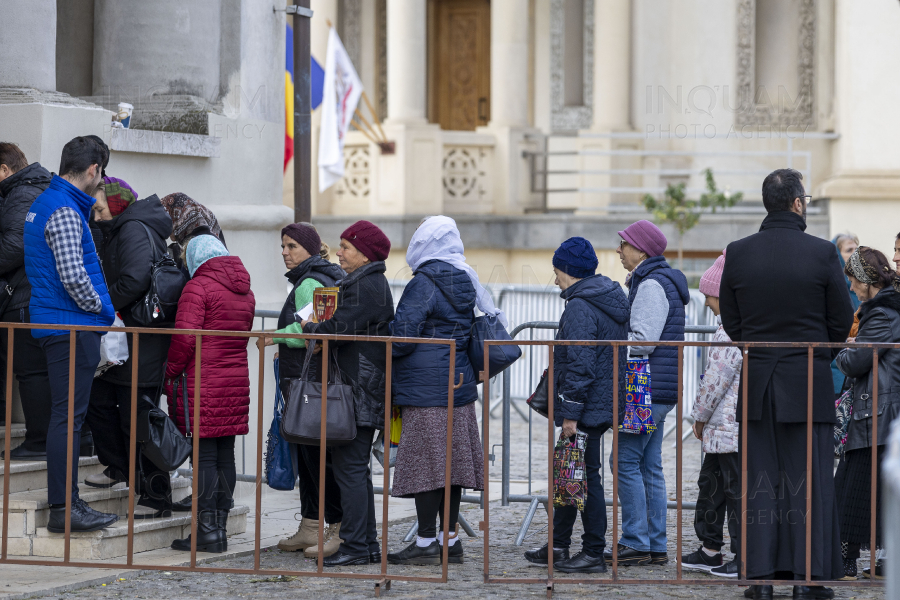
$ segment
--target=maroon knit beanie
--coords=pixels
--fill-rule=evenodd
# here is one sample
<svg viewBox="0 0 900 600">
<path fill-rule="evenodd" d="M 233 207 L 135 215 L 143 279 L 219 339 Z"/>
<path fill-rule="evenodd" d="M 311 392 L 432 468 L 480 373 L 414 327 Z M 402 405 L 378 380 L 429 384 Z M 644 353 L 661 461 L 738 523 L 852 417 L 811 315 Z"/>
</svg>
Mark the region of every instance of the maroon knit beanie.
<svg viewBox="0 0 900 600">
<path fill-rule="evenodd" d="M 283 228 L 281 232 L 282 236 L 287 236 L 293 239 L 305 249 L 310 255 L 315 256 L 320 253 L 321 245 L 321 239 L 315 228 L 305 224 L 299 223 L 292 223 Z"/>
<path fill-rule="evenodd" d="M 339 236 L 348 241 L 367 258 L 373 262 L 385 260 L 389 254 L 391 245 L 389 240 L 382 230 L 372 223 L 364 220 L 360 220 L 352 225 Z"/>
</svg>

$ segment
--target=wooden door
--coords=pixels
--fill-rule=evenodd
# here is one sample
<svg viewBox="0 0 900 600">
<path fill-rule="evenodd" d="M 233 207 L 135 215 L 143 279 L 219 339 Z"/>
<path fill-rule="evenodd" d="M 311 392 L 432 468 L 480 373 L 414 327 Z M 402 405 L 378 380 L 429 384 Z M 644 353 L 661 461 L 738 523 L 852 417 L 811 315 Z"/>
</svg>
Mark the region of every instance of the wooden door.
<svg viewBox="0 0 900 600">
<path fill-rule="evenodd" d="M 490 119 L 490 0 L 433 0 L 433 22 L 434 42 L 432 46 L 431 67 L 433 120 L 445 130 L 473 130 L 477 127 L 487 125 Z"/>
</svg>

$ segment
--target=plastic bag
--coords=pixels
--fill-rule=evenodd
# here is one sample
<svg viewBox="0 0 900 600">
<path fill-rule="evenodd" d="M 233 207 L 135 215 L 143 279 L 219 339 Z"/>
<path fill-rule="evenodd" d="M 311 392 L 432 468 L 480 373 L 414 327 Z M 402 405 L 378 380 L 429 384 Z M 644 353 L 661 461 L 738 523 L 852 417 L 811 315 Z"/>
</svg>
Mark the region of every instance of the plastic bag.
<svg viewBox="0 0 900 600">
<path fill-rule="evenodd" d="M 575 506 L 579 511 L 583 511 L 588 494 L 586 476 L 585 454 L 587 434 L 577 431 L 574 439 L 561 436 L 555 446 L 553 466 L 554 495 L 553 502 L 555 507 Z"/>
<path fill-rule="evenodd" d="M 268 486 L 273 489 L 284 491 L 289 491 L 294 489 L 296 477 L 294 470 L 291 446 L 281 434 L 281 423 L 284 407 L 284 402 L 280 386 L 279 359 L 275 358 L 274 364 L 276 385 L 276 395 L 273 420 L 270 427 L 267 440 L 267 447 L 265 457 L 265 472 Z"/>
<path fill-rule="evenodd" d="M 389 457 L 389 469 L 395 466 L 402 428 L 402 422 L 401 411 L 398 406 L 392 406 L 392 412 L 390 438 Z M 384 432 L 381 431 L 374 442 L 372 451 L 374 456 L 379 463 L 384 467 Z"/>
<path fill-rule="evenodd" d="M 120 365 L 127 361 L 129 357 L 127 338 L 126 332 L 111 331 L 106 333 L 101 337 L 100 356 L 100 362 L 95 372 L 95 378 L 114 366 Z M 119 314 L 117 313 L 112 327 L 120 327 L 124 328 L 124 324 Z"/>
<path fill-rule="evenodd" d="M 629 359 L 627 363 L 626 378 L 626 398 L 625 415 L 619 429 L 621 433 L 643 434 L 647 435 L 655 432 L 657 428 L 652 418 L 651 403 L 651 377 L 649 365 L 649 361 L 645 359 Z"/>
</svg>

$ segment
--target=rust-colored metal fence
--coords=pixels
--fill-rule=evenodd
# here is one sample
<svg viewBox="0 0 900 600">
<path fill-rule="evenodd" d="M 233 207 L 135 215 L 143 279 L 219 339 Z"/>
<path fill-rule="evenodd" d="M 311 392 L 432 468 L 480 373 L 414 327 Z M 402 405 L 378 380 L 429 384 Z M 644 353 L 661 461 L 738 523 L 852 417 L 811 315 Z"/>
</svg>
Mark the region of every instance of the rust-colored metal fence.
<svg viewBox="0 0 900 600">
<path fill-rule="evenodd" d="M 805 580 L 748 580 L 746 576 L 746 561 L 740 560 L 738 578 L 715 580 L 683 577 L 682 562 L 683 532 L 682 449 L 683 407 L 681 401 L 676 404 L 677 445 L 676 450 L 676 578 L 620 578 L 618 552 L 612 551 L 611 578 L 583 577 L 554 578 L 553 552 L 548 552 L 547 576 L 530 578 L 496 577 L 490 571 L 490 504 L 486 503 L 480 528 L 484 532 L 483 577 L 485 583 L 546 584 L 549 598 L 556 583 L 572 584 L 709 585 L 790 585 L 881 586 L 874 576 L 870 580 L 832 581 L 812 580 L 812 523 L 809 517 L 812 511 L 813 374 L 815 349 L 866 348 L 873 351 L 872 437 L 870 573 L 876 574 L 877 473 L 878 379 L 878 350 L 900 349 L 900 344 L 867 344 L 760 342 L 725 343 L 704 341 L 658 342 L 640 341 L 640 345 L 678 347 L 678 398 L 682 398 L 684 349 L 688 347 L 736 347 L 742 350 L 742 425 L 748 422 L 748 384 L 749 350 L 755 348 L 807 349 L 807 396 L 805 489 L 806 494 L 805 531 Z M 618 463 L 619 353 L 634 343 L 624 341 L 524 340 L 512 341 L 490 340 L 485 342 L 485 357 L 491 345 L 548 346 L 549 356 L 547 377 L 549 398 L 554 398 L 554 346 L 608 346 L 612 347 L 614 371 L 612 393 L 613 400 L 612 449 L 612 529 L 609 545 L 616 549 L 618 537 Z M 740 434 L 741 478 L 740 557 L 747 557 L 747 453 L 748 435 Z M 548 548 L 553 548 L 553 466 L 555 438 L 553 401 L 548 404 L 548 503 Z M 488 470 L 489 428 L 484 428 L 485 474 Z M 485 476 L 485 495 L 489 496 L 490 479 Z M 489 397 L 490 381 L 485 381 L 484 397 Z M 484 421 L 489 418 L 489 405 L 484 403 Z"/>
</svg>

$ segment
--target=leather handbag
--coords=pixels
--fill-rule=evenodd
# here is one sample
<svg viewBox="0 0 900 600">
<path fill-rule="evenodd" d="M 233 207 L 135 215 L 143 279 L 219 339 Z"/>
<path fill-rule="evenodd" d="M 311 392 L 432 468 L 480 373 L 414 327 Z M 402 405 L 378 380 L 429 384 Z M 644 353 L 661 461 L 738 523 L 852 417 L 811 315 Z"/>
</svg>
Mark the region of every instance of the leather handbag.
<svg viewBox="0 0 900 600">
<path fill-rule="evenodd" d="M 481 373 L 484 367 L 484 340 L 513 340 L 496 316 L 482 315 L 475 318 L 467 351 L 468 356 L 478 377 L 478 382 L 482 381 Z M 522 352 L 518 345 L 498 345 L 489 347 L 489 377 L 493 378 L 511 365 L 522 356 Z"/>
<path fill-rule="evenodd" d="M 139 222 L 145 230 L 152 250 L 150 286 L 143 298 L 139 299 L 131 308 L 131 316 L 142 326 L 155 326 L 174 323 L 176 318 L 178 301 L 187 282 L 183 272 L 179 269 L 174 261 L 167 252 L 161 255 L 156 247 L 150 230 L 144 223 Z"/>
<path fill-rule="evenodd" d="M 280 384 L 279 359 L 275 358 L 274 364 L 276 387 L 276 395 L 274 413 L 267 440 L 267 448 L 265 456 L 265 472 L 267 484 L 270 488 L 282 491 L 290 491 L 294 489 L 296 478 L 294 468 L 290 443 L 281 434 L 281 425 L 283 418 L 284 402 Z"/>
<path fill-rule="evenodd" d="M 549 412 L 548 405 L 549 397 L 548 370 L 545 369 L 535 390 L 531 396 L 527 399 L 527 403 L 530 408 L 547 419 Z"/>
<path fill-rule="evenodd" d="M 309 381 L 308 374 L 313 352 L 311 348 L 307 352 L 300 378 L 289 378 L 288 392 L 281 427 L 282 436 L 290 443 L 305 445 L 320 445 L 321 436 L 322 380 Z M 327 389 L 326 446 L 348 445 L 356 438 L 357 430 L 352 386 L 343 382 L 337 362 L 333 354 L 329 352 L 329 377 Z"/>
<path fill-rule="evenodd" d="M 185 437 L 178 429 L 174 422 L 146 396 L 141 396 L 137 420 L 136 439 L 141 445 L 141 451 L 142 455 L 163 471 L 172 471 L 184 464 L 190 456 L 192 451 L 192 446 Z"/>
</svg>

